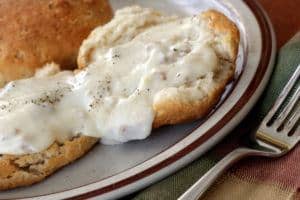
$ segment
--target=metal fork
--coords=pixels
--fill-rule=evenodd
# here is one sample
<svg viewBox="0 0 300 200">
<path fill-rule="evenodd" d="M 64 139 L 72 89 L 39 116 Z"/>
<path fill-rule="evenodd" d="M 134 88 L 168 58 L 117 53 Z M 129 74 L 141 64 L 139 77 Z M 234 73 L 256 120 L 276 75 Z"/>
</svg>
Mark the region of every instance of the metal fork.
<svg viewBox="0 0 300 200">
<path fill-rule="evenodd" d="M 195 200 L 200 198 L 204 193 L 221 174 L 236 162 L 245 157 L 251 156 L 279 157 L 284 155 L 296 146 L 300 139 L 300 127 L 299 123 L 300 113 L 300 104 L 299 100 L 300 92 L 300 88 L 298 83 L 300 74 L 300 64 L 282 91 L 269 112 L 260 124 L 258 129 L 253 138 L 252 136 L 253 143 L 245 147 L 241 147 L 236 149 L 230 153 L 220 161 L 183 194 L 177 200 Z M 288 97 L 292 90 L 296 86 L 296 90 L 289 101 Z M 283 102 L 289 102 L 286 104 Z"/>
</svg>

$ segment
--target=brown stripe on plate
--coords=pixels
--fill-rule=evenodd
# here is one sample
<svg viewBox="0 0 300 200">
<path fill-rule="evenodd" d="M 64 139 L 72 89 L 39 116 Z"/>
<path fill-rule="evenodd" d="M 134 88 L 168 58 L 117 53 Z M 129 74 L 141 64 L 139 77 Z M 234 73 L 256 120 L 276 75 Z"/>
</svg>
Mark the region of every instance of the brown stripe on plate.
<svg viewBox="0 0 300 200">
<path fill-rule="evenodd" d="M 102 194 L 107 193 L 130 184 L 136 181 L 151 175 L 160 170 L 182 158 L 201 145 L 206 141 L 213 136 L 229 122 L 248 102 L 256 90 L 259 86 L 264 77 L 268 67 L 272 52 L 272 34 L 267 21 L 265 17 L 265 13 L 260 6 L 255 0 L 243 0 L 248 6 L 254 14 L 259 24 L 261 30 L 262 38 L 262 49 L 260 62 L 255 74 L 255 75 L 250 84 L 242 96 L 239 100 L 229 112 L 216 124 L 199 138 L 191 144 L 177 153 L 173 155 L 167 159 L 139 173 L 113 184 L 107 186 L 72 198 L 73 199 L 84 199 L 97 196 Z"/>
<path fill-rule="evenodd" d="M 259 86 L 265 75 L 268 68 L 269 63 L 272 53 L 272 34 L 265 16 L 264 12 L 256 0 L 244 0 L 245 4 L 248 6 L 255 16 L 259 24 L 261 32 L 262 38 L 262 49 L 260 61 L 254 77 L 251 82 L 242 96 L 229 112 L 217 123 L 200 137 L 195 141 L 177 153 L 160 162 L 149 168 L 130 177 L 124 179 L 116 183 L 82 194 L 70 198 L 72 199 L 86 199 L 110 192 L 115 190 L 129 185 L 135 182 L 153 174 L 177 161 L 187 155 L 205 142 L 219 131 L 247 104 L 254 93 Z M 56 193 L 51 193 L 54 195 L 60 193 L 69 192 L 78 189 L 84 186 L 80 186 L 80 187 Z M 46 194 L 28 198 L 35 198 L 47 196 L 52 194 Z M 98 183 L 108 178 L 106 178 L 96 182 L 88 184 L 87 185 Z M 203 123 L 199 123 L 199 125 L 192 131 L 188 135 L 190 134 Z M 234 89 L 234 85 L 231 91 L 231 93 Z M 225 98 L 231 95 L 228 94 Z M 238 81 L 236 79 L 236 84 Z M 123 172 L 117 173 L 119 174 Z M 66 196 L 63 198 L 67 198 Z"/>
</svg>

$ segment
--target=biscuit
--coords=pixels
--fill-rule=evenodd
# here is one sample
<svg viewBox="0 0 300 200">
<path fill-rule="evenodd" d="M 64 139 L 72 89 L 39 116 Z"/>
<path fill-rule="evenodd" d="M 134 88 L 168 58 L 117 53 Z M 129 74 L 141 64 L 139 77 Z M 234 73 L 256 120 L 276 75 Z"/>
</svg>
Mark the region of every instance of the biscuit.
<svg viewBox="0 0 300 200">
<path fill-rule="evenodd" d="M 155 128 L 165 125 L 175 124 L 194 120 L 206 115 L 218 101 L 228 82 L 233 78 L 235 70 L 235 64 L 240 40 L 238 29 L 235 24 L 220 12 L 213 10 L 207 10 L 196 17 L 205 22 L 214 36 L 214 40 L 212 44 L 220 60 L 223 69 L 214 75 L 214 82 L 207 84 L 207 88 L 204 89 L 209 92 L 205 92 L 206 97 L 196 101 L 188 98 L 188 95 L 179 93 L 172 96 L 168 95 L 160 101 L 154 103 L 153 107 L 156 114 L 153 126 Z M 114 19 L 103 27 L 97 27 L 83 43 L 79 51 L 78 62 L 79 69 L 87 66 L 91 63 L 94 52 L 100 53 L 105 51 L 109 47 L 125 43 L 133 39 L 147 29 L 160 24 L 170 22 L 179 18 L 172 16 L 166 16 L 151 9 L 147 9 L 136 6 L 120 9 L 115 15 Z M 202 81 L 207 82 L 209 77 L 204 77 Z"/>
<path fill-rule="evenodd" d="M 43 1 L 21 0 L 16 1 L 4 0 L 0 2 L 0 70 L 0 87 L 9 81 L 29 77 L 33 75 L 36 69 L 48 62 L 55 62 L 59 64 L 64 68 L 76 68 L 76 60 L 79 48 L 83 39 L 87 37 L 91 30 L 100 25 L 105 23 L 111 19 L 112 13 L 108 0 L 47 0 Z"/>
<path fill-rule="evenodd" d="M 40 181 L 54 172 L 58 169 L 72 162 L 86 153 L 98 140 L 94 138 L 81 136 L 81 137 L 72 139 L 61 144 L 57 143 L 54 144 L 46 150 L 39 153 L 21 156 L 5 155 L 0 155 L 0 190 L 5 190 L 14 188 L 22 186 L 30 185 Z"/>
<path fill-rule="evenodd" d="M 197 16 L 200 20 L 204 20 L 208 27 L 215 36 L 214 45 L 215 51 L 217 52 L 222 69 L 215 74 L 211 83 L 211 77 L 202 77 L 203 84 L 207 85 L 203 89 L 203 98 L 196 100 L 188 97 L 185 93 L 185 91 L 166 96 L 158 101 L 154 101 L 153 107 L 156 114 L 153 124 L 153 129 L 166 125 L 179 123 L 194 120 L 204 116 L 209 112 L 218 101 L 227 84 L 233 78 L 235 70 L 235 62 L 237 54 L 239 42 L 239 32 L 236 26 L 224 15 L 216 11 L 210 10 Z M 56 143 L 46 150 L 39 153 L 29 155 L 19 156 L 2 155 L 0 158 L 0 190 L 4 190 L 22 186 L 30 185 L 40 181 L 58 169 L 72 162 L 76 159 L 85 154 L 98 140 L 94 138 L 81 136 L 61 144 Z M 166 17 L 157 12 L 150 9 L 143 9 L 139 7 L 132 7 L 123 9 L 117 12 L 114 20 L 110 23 L 102 27 L 96 28 L 84 42 L 81 47 L 78 59 L 78 64 L 81 69 L 89 65 L 91 56 L 95 51 L 100 52 L 111 46 L 124 43 L 131 40 L 144 30 L 150 27 L 177 19 L 176 17 Z M 118 28 L 122 34 L 113 32 Z M 129 20 L 124 19 L 125 15 L 131 19 Z"/>
</svg>

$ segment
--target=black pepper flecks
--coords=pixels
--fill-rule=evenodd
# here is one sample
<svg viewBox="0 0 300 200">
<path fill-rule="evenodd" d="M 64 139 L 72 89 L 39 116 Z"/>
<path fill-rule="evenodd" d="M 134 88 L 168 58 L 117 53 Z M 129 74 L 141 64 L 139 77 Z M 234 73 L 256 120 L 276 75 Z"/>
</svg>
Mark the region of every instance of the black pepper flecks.
<svg viewBox="0 0 300 200">
<path fill-rule="evenodd" d="M 140 95 L 141 93 L 142 92 L 138 89 L 136 89 L 137 94 Z"/>
<path fill-rule="evenodd" d="M 93 102 L 92 102 L 88 105 L 89 107 L 88 112 L 91 112 L 93 110 L 102 103 L 102 101 L 94 96 L 93 95 L 94 99 Z"/>
<path fill-rule="evenodd" d="M 8 102 L 7 103 L 0 106 L 0 110 L 8 112 L 11 112 L 13 108 L 14 104 L 10 101 Z"/>
<path fill-rule="evenodd" d="M 111 57 L 114 58 L 120 58 L 120 54 L 115 54 Z"/>
<path fill-rule="evenodd" d="M 94 95 L 91 97 L 93 98 L 92 103 L 89 104 L 89 108 L 88 110 L 89 112 L 96 108 L 101 104 L 103 103 L 103 97 L 110 94 L 111 92 L 111 77 L 110 75 L 106 75 L 103 79 L 97 80 L 97 85 Z"/>
<path fill-rule="evenodd" d="M 7 107 L 7 105 L 1 105 L 0 108 L 1 110 L 5 110 Z"/>
<path fill-rule="evenodd" d="M 42 93 L 40 97 L 32 99 L 30 101 L 31 104 L 35 104 L 36 105 L 41 106 L 44 108 L 50 105 L 54 105 L 59 102 L 60 102 L 63 97 L 65 92 L 71 92 L 72 90 L 72 88 L 70 87 L 65 87 L 63 88 L 57 89 L 53 91 L 50 91 Z M 28 104 L 29 102 L 28 100 L 27 100 L 23 103 Z"/>
<path fill-rule="evenodd" d="M 117 59 L 118 59 L 122 56 L 120 54 L 116 53 L 112 56 L 112 64 L 115 65 L 117 61 Z"/>
</svg>

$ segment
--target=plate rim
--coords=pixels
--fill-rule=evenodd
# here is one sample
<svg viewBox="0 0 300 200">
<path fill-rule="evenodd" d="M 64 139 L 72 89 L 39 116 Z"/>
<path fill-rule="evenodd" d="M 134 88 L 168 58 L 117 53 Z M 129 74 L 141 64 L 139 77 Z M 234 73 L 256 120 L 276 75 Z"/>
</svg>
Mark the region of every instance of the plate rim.
<svg viewBox="0 0 300 200">
<path fill-rule="evenodd" d="M 77 195 L 68 195 L 71 191 L 83 187 L 73 188 L 65 191 L 26 198 L 26 199 L 41 198 L 54 198 L 57 193 L 61 194 L 60 197 L 64 194 L 63 198 L 79 199 L 85 199 L 89 198 L 102 196 L 103 199 L 110 198 L 115 198 L 146 186 L 155 180 L 149 181 L 138 188 L 129 188 L 133 184 L 160 171 L 169 167 L 187 156 L 194 151 L 215 135 L 236 115 L 246 106 L 255 95 L 256 90 L 260 87 L 264 88 L 265 86 L 263 82 L 269 79 L 272 64 L 274 60 L 274 53 L 276 46 L 275 38 L 273 28 L 268 17 L 260 5 L 256 0 L 243 0 L 255 17 L 259 25 L 262 38 L 262 50 L 258 66 L 255 72 L 255 78 L 253 78 L 245 91 L 233 107 L 214 125 L 197 139 L 187 146 L 171 156 L 143 171 L 126 178 L 125 179 L 98 189 Z M 128 187 L 128 191 L 126 192 L 119 191 L 119 193 L 111 194 L 115 191 L 123 188 Z M 199 156 L 199 155 L 194 158 L 189 159 L 188 163 L 181 164 L 180 168 L 187 164 Z M 257 97 L 252 104 L 259 98 Z M 102 181 L 102 180 L 95 182 L 96 183 Z M 259 94 L 255 96 L 261 96 Z M 228 134 L 222 134 L 225 136 Z M 176 169 L 173 169 L 174 172 Z M 128 169 L 124 171 L 130 170 Z"/>
<path fill-rule="evenodd" d="M 265 77 L 268 76 L 267 79 L 268 80 L 271 73 L 267 74 L 268 68 L 272 68 L 273 62 L 273 55 L 276 48 L 276 44 L 274 32 L 273 27 L 267 15 L 264 10 L 259 3 L 255 0 L 243 0 L 244 2 L 250 9 L 256 18 L 260 28 L 262 37 L 262 48 L 261 57 L 255 75 L 259 74 L 259 76 L 251 80 L 251 81 L 245 92 L 232 109 L 220 120 L 200 137 L 195 141 L 186 147 L 170 157 L 146 170 L 119 182 L 90 192 L 73 197 L 72 199 L 84 199 L 98 196 L 109 192 L 109 188 L 113 185 L 113 190 L 111 191 L 118 189 L 118 186 L 123 187 L 127 185 L 131 182 L 137 181 L 154 173 L 161 169 L 166 167 L 177 161 L 181 158 L 187 155 L 204 143 L 221 129 L 224 127 L 227 122 L 230 122 L 230 118 L 236 115 L 251 99 Z M 263 70 L 258 73 L 259 69 Z M 214 130 L 216 126 L 218 130 Z M 135 179 L 137 180 L 130 180 Z"/>
</svg>

